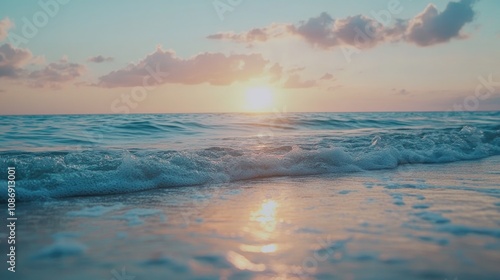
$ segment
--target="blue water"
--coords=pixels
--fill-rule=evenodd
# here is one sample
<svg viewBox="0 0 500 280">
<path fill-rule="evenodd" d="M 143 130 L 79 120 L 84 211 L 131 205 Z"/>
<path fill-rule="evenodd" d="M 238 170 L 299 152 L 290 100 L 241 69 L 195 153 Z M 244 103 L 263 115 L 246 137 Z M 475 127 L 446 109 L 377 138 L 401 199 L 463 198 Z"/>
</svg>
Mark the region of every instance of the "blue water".
<svg viewBox="0 0 500 280">
<path fill-rule="evenodd" d="M 45 116 L 0 116 L 0 170 L 7 170 L 7 166 L 16 166 L 17 199 L 25 201 L 87 195 L 101 195 L 139 191 L 152 189 L 239 181 L 266 177 L 311 175 L 315 174 L 361 172 L 382 169 L 394 169 L 403 164 L 434 164 L 466 160 L 476 160 L 500 154 L 500 112 L 435 113 L 280 113 L 258 114 L 170 114 L 148 115 L 67 115 Z M 2 193 L 1 201 L 6 202 L 6 194 Z M 1 178 L 4 185 L 6 173 Z"/>
</svg>

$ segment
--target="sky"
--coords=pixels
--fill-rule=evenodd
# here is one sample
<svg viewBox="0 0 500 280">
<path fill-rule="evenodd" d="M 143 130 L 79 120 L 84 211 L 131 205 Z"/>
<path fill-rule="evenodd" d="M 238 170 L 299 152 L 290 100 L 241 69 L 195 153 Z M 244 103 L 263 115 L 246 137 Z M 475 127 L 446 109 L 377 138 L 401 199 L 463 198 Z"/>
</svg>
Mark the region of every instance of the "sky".
<svg viewBox="0 0 500 280">
<path fill-rule="evenodd" d="M 500 110 L 500 1 L 488 0 L 422 1 L 412 0 L 364 0 L 346 1 L 324 0 L 305 1 L 293 0 L 183 0 L 161 1 L 40 0 L 36 1 L 0 1 L 0 114 L 116 114 L 141 113 L 260 112 L 264 111 L 293 112 L 426 111 L 455 111 Z"/>
</svg>

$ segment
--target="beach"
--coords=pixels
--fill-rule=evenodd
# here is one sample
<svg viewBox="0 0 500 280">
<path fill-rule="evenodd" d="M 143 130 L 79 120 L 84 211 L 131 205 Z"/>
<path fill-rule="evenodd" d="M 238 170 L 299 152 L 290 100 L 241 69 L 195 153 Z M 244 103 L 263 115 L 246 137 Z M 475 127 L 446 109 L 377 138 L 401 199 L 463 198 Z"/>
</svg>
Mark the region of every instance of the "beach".
<svg viewBox="0 0 500 280">
<path fill-rule="evenodd" d="M 500 185 L 498 181 L 500 160 L 498 156 L 478 161 L 405 167 L 396 170 L 340 175 L 276 178 L 203 186 L 159 190 L 119 195 L 62 199 L 56 201 L 19 204 L 18 253 L 18 270 L 14 278 L 2 270 L 3 279 L 31 279 L 34 274 L 40 279 L 85 279 L 119 279 L 115 275 L 136 277 L 123 279 L 447 279 L 496 279 L 500 272 L 498 267 L 500 243 Z"/>
</svg>

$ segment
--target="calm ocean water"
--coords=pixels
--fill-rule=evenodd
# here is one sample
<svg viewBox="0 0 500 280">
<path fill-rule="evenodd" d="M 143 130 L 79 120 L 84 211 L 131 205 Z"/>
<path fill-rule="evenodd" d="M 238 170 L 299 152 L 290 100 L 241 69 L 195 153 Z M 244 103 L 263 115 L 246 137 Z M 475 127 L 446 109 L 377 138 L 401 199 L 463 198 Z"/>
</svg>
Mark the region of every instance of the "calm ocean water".
<svg viewBox="0 0 500 280">
<path fill-rule="evenodd" d="M 393 169 L 405 164 L 432 164 L 466 160 L 475 160 L 500 154 L 500 112 L 444 113 L 316 113 L 256 114 L 174 114 L 152 115 L 66 115 L 44 116 L 1 116 L 0 155 L 0 168 L 5 171 L 8 166 L 15 166 L 17 171 L 17 198 L 24 201 L 86 195 L 100 195 L 147 190 L 156 188 L 188 186 L 281 176 L 293 176 L 386 169 Z M 5 202 L 7 197 L 3 194 L 0 201 Z"/>
</svg>

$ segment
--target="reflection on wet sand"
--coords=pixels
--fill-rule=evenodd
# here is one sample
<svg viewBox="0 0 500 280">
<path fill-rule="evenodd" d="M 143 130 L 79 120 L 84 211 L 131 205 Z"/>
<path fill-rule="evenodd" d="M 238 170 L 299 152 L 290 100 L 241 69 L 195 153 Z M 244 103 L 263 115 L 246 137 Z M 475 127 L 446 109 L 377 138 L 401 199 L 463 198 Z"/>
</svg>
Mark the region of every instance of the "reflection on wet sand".
<svg viewBox="0 0 500 280">
<path fill-rule="evenodd" d="M 433 170 L 438 167 L 432 166 L 432 173 L 425 168 L 416 177 L 427 177 L 425 184 L 406 178 L 416 176 L 416 169 L 411 174 L 400 171 L 399 189 L 394 189 L 395 184 L 379 174 L 328 178 L 319 177 L 303 178 L 291 178 L 253 183 L 246 183 L 191 189 L 175 189 L 149 194 L 131 195 L 129 200 L 108 201 L 107 205 L 123 205 L 119 207 L 103 207 L 101 201 L 94 207 L 87 208 L 67 206 L 68 220 L 63 220 L 65 227 L 72 225 L 83 236 L 77 240 L 90 249 L 82 254 L 102 259 L 118 246 L 124 246 L 115 257 L 115 262 L 123 263 L 137 279 L 158 279 L 167 274 L 169 279 L 243 279 L 354 279 L 372 279 L 375 274 L 380 279 L 401 279 L 402 271 L 407 271 L 405 279 L 423 279 L 422 275 L 435 275 L 434 279 L 444 279 L 459 272 L 467 279 L 478 272 L 479 268 L 461 265 L 455 258 L 463 243 L 474 249 L 466 255 L 471 259 L 481 259 L 480 268 L 489 274 L 497 271 L 497 251 L 480 247 L 498 248 L 498 231 L 494 217 L 498 216 L 497 198 L 489 195 L 495 180 L 485 181 L 472 192 L 449 179 L 443 182 L 442 174 Z M 98 221 L 87 217 L 99 209 L 104 214 Z M 483 216 L 476 215 L 474 220 L 469 219 L 472 208 L 482 212 Z M 87 240 L 97 240 L 104 237 L 102 244 L 89 244 Z M 39 216 L 25 212 L 23 216 L 36 220 Z M 486 178 L 485 174 L 478 171 L 475 180 Z M 152 201 L 156 208 L 142 209 Z M 101 228 L 109 230 L 107 239 Z M 484 210 L 484 205 L 495 206 Z M 36 209 L 30 209 L 30 213 L 37 213 Z M 107 243 L 113 243 L 111 250 Z M 444 189 L 436 193 L 436 188 Z M 467 204 L 462 203 L 466 196 Z M 47 247 L 36 244 L 38 248 Z"/>
<path fill-rule="evenodd" d="M 278 203 L 273 200 L 268 200 L 263 202 L 259 209 L 250 213 L 250 222 L 258 222 L 258 227 L 253 223 L 244 229 L 254 234 L 258 238 L 263 240 L 267 240 L 272 237 L 274 231 L 275 231 L 277 223 L 277 211 Z"/>
</svg>

